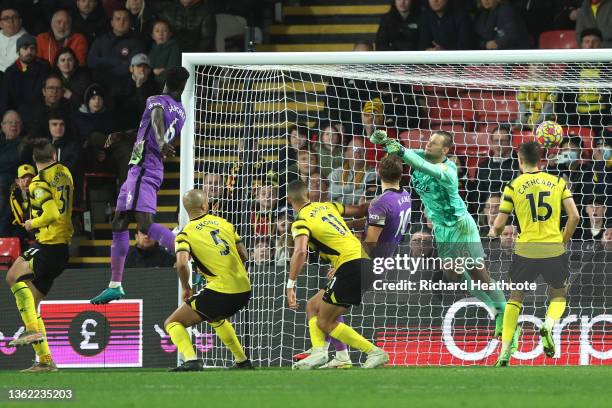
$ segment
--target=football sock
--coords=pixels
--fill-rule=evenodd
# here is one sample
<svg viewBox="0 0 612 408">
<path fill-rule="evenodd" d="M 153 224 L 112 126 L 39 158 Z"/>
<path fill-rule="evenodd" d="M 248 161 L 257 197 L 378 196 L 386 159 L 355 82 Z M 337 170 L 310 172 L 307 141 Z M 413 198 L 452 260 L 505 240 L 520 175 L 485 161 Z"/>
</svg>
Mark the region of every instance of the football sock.
<svg viewBox="0 0 612 408">
<path fill-rule="evenodd" d="M 129 250 L 129 231 L 114 232 L 112 234 L 111 257 L 111 281 L 116 284 L 121 282 L 124 271 L 125 260 Z"/>
<path fill-rule="evenodd" d="M 184 326 L 180 323 L 176 322 L 171 322 L 166 327 L 166 332 L 170 335 L 172 342 L 176 345 L 178 350 L 183 356 L 185 361 L 196 360 L 196 354 L 191 341 L 189 334 Z"/>
<path fill-rule="evenodd" d="M 317 316 L 313 316 L 308 322 L 310 336 L 313 349 L 319 349 L 325 347 L 326 342 L 325 340 L 326 336 L 324 332 L 318 327 L 317 320 Z"/>
<path fill-rule="evenodd" d="M 517 326 L 518 318 L 520 314 L 522 307 L 522 303 L 514 300 L 507 302 L 505 310 L 503 320 L 502 343 L 502 347 L 501 354 L 505 353 L 510 346 Z"/>
<path fill-rule="evenodd" d="M 157 223 L 153 223 L 149 228 L 147 234 L 149 238 L 156 241 L 170 253 L 174 253 L 175 249 L 175 236 L 170 229 L 162 225 Z"/>
<path fill-rule="evenodd" d="M 39 331 L 36 307 L 33 295 L 26 282 L 21 281 L 14 284 L 11 288 L 11 290 L 15 298 L 17 307 L 25 326 L 26 330 L 35 332 Z"/>
<path fill-rule="evenodd" d="M 326 337 L 326 341 L 329 341 L 334 347 L 337 352 L 339 352 L 347 349 L 347 345 L 338 340 L 328 335 Z M 344 322 L 344 319 L 342 315 L 337 318 L 337 322 L 342 323 Z"/>
<path fill-rule="evenodd" d="M 566 307 L 566 297 L 557 297 L 552 299 L 551 299 L 548 307 L 545 321 L 544 325 L 548 330 L 552 330 L 556 322 L 560 319 L 564 312 Z"/>
<path fill-rule="evenodd" d="M 480 300 L 484 303 L 492 310 L 498 310 L 498 305 L 491 298 L 488 293 L 484 291 L 479 289 L 472 284 L 473 281 L 471 277 L 468 272 L 464 273 L 460 275 L 460 280 L 467 282 L 467 288 L 469 293 L 473 296 Z"/>
<path fill-rule="evenodd" d="M 504 313 L 506 304 L 506 298 L 502 290 L 498 289 L 492 289 L 486 291 L 487 295 L 488 295 L 492 302 L 492 307 L 499 313 Z M 491 283 L 494 284 L 497 282 L 491 278 Z"/>
<path fill-rule="evenodd" d="M 234 357 L 235 362 L 238 363 L 245 361 L 247 359 L 246 355 L 231 323 L 227 320 L 223 320 L 222 322 L 212 322 L 211 325 L 215 330 L 217 335 L 228 349 L 230 350 Z"/>
<path fill-rule="evenodd" d="M 39 362 L 47 364 L 51 363 L 52 361 L 51 353 L 49 347 L 46 337 L 46 329 L 43 321 L 41 317 L 37 315 L 38 326 L 39 330 L 46 338 L 40 343 L 36 344 L 32 344 L 36 354 L 38 356 Z"/>
<path fill-rule="evenodd" d="M 346 344 L 365 353 L 369 353 L 371 351 L 375 348 L 374 344 L 367 340 L 353 329 L 347 325 L 343 323 L 338 323 L 338 325 L 330 332 L 330 336 L 337 339 Z"/>
</svg>

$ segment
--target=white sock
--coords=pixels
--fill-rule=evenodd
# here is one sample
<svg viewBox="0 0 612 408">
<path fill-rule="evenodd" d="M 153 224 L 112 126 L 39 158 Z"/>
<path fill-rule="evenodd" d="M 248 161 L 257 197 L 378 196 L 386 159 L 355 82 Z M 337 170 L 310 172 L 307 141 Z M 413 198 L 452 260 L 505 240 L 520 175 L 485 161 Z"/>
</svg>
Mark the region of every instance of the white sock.
<svg viewBox="0 0 612 408">
<path fill-rule="evenodd" d="M 335 357 L 335 358 L 342 361 L 346 361 L 350 359 L 348 351 L 348 349 L 343 349 L 345 350 L 337 351 L 336 350 Z"/>
<path fill-rule="evenodd" d="M 112 288 L 117 288 L 121 286 L 121 282 L 110 281 L 109 286 L 107 287 Z"/>
</svg>

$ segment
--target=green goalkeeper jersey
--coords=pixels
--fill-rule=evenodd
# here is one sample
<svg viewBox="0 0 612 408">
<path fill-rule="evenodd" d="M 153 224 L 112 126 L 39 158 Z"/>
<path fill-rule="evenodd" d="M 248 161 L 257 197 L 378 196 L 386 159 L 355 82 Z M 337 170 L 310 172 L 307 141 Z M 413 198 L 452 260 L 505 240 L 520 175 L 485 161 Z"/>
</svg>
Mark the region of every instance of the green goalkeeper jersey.
<svg viewBox="0 0 612 408">
<path fill-rule="evenodd" d="M 454 225 L 461 219 L 469 215 L 466 205 L 459 194 L 457 170 L 455 163 L 447 159 L 442 163 L 434 164 L 424 160 L 424 150 L 406 150 L 402 158 L 404 162 L 410 165 L 413 169 L 411 180 L 412 187 L 418 194 L 425 208 L 425 214 L 434 226 L 444 226 L 449 227 Z"/>
</svg>

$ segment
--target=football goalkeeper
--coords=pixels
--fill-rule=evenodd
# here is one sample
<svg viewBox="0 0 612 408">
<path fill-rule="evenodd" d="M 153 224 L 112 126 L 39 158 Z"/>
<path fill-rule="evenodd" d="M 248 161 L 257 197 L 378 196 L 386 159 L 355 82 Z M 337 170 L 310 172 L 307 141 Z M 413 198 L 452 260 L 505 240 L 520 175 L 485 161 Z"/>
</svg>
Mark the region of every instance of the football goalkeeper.
<svg viewBox="0 0 612 408">
<path fill-rule="evenodd" d="M 435 131 L 431 136 L 424 150 L 412 150 L 404 148 L 398 141 L 388 138 L 386 132 L 377 129 L 369 138 L 373 143 L 383 145 L 386 152 L 400 156 L 404 162 L 412 166 L 411 186 L 418 193 L 425 208 L 425 213 L 434 226 L 434 236 L 437 244 L 439 257 L 443 259 L 455 259 L 469 257 L 473 259 L 484 258 L 485 254 L 480 239 L 476 223 L 470 215 L 464 202 L 459 195 L 457 170 L 454 163 L 446 157 L 453 143 L 453 136 L 447 131 Z M 469 292 L 496 312 L 496 325 L 494 337 L 502 336 L 503 318 L 506 302 L 503 290 L 481 290 L 471 284 L 471 280 L 489 283 L 493 282 L 485 268 L 474 268 L 461 274 L 454 269 L 444 270 L 446 277 L 451 281 L 466 281 Z M 512 348 L 515 349 L 518 345 L 519 332 L 517 331 L 513 339 Z"/>
</svg>

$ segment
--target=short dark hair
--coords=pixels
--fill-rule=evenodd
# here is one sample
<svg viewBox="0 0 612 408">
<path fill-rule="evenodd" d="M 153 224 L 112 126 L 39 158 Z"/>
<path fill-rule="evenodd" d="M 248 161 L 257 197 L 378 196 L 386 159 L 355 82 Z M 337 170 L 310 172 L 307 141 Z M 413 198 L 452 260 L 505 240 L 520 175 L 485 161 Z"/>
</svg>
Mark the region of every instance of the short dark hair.
<svg viewBox="0 0 612 408">
<path fill-rule="evenodd" d="M 62 83 L 62 79 L 59 74 L 58 74 L 55 72 L 51 72 L 45 77 L 44 81 L 44 85 L 46 88 L 47 82 L 50 79 L 56 79 Z"/>
<path fill-rule="evenodd" d="M 292 199 L 300 198 L 306 196 L 309 188 L 307 183 L 301 180 L 295 180 L 287 185 L 287 196 Z"/>
<path fill-rule="evenodd" d="M 171 68 L 166 71 L 166 85 L 169 90 L 179 92 L 183 90 L 190 75 L 188 71 L 184 67 L 180 66 L 176 66 Z"/>
<path fill-rule="evenodd" d="M 393 155 L 388 155 L 381 160 L 378 171 L 380 176 L 381 180 L 387 183 L 394 183 L 399 182 L 402 176 L 403 172 L 403 162 L 399 156 Z"/>
<path fill-rule="evenodd" d="M 530 165 L 537 165 L 540 159 L 541 155 L 541 147 L 539 143 L 535 141 L 528 142 L 523 142 L 519 147 L 519 153 L 523 161 Z"/>
<path fill-rule="evenodd" d="M 599 38 L 601 40 L 603 40 L 603 36 L 601 31 L 597 28 L 587 28 L 583 30 L 582 30 L 580 34 L 580 40 L 582 41 L 584 37 L 589 36 L 595 36 Z"/>
<path fill-rule="evenodd" d="M 152 35 L 155 25 L 160 24 L 165 24 L 168 28 L 168 29 L 172 34 L 172 28 L 170 24 L 167 20 L 160 18 L 156 18 L 151 26 L 151 33 Z"/>
<path fill-rule="evenodd" d="M 49 162 L 53 160 L 53 156 L 56 152 L 54 147 L 51 143 L 49 139 L 43 138 L 38 138 L 33 141 L 33 158 L 34 162 L 39 163 L 45 163 Z"/>
<path fill-rule="evenodd" d="M 59 69 L 57 68 L 60 56 L 67 53 L 71 54 L 75 62 L 75 69 L 78 68 L 79 62 L 77 57 L 75 53 L 71 48 L 67 47 L 61 47 L 63 48 L 59 49 L 54 59 L 53 68 Z"/>
<path fill-rule="evenodd" d="M 59 109 L 52 109 L 49 114 L 48 117 L 48 121 L 55 120 L 63 120 L 65 123 L 66 121 L 66 115 Z"/>
<path fill-rule="evenodd" d="M 294 130 L 299 134 L 297 135 L 302 135 L 306 137 L 308 139 L 309 134 L 309 130 L 307 126 L 300 124 L 294 124 L 288 127 L 288 133 L 291 134 Z"/>
<path fill-rule="evenodd" d="M 496 133 L 501 133 L 508 134 L 508 135 L 511 141 L 512 139 L 512 129 L 510 125 L 506 124 L 501 124 L 497 126 L 496 126 L 491 133 L 491 134 Z"/>
<path fill-rule="evenodd" d="M 581 137 L 579 136 L 571 136 L 569 137 L 565 137 L 560 144 L 560 147 L 564 147 L 565 145 L 570 144 L 577 146 L 581 149 L 583 148 L 583 141 Z"/>
<path fill-rule="evenodd" d="M 445 140 L 444 141 L 444 147 L 449 147 L 449 148 L 453 146 L 453 135 L 449 132 L 441 130 L 437 130 L 432 133 L 432 136 L 437 134 L 443 136 Z"/>
</svg>

